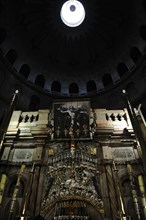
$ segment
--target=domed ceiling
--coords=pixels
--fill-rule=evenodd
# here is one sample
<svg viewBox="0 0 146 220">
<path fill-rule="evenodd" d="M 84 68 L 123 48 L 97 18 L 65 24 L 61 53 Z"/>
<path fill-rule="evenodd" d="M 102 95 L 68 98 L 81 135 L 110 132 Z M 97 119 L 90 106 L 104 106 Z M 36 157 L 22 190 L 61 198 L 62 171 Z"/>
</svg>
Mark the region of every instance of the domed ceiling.
<svg viewBox="0 0 146 220">
<path fill-rule="evenodd" d="M 123 88 L 128 91 L 134 103 L 140 102 L 146 91 L 146 67 L 145 63 L 146 35 L 146 4 L 144 0 L 89 0 L 80 0 L 85 9 L 85 20 L 77 27 L 69 27 L 64 24 L 61 19 L 60 14 L 61 7 L 67 1 L 59 0 L 0 0 L 0 39 L 1 61 L 1 74 L 2 78 L 1 89 L 1 93 L 4 92 L 2 99 L 6 99 L 6 94 L 12 93 L 16 87 L 20 90 L 20 96 L 18 108 L 27 109 L 31 109 L 39 101 L 39 106 L 34 107 L 47 108 L 54 99 L 67 99 L 72 97 L 79 98 L 90 98 L 93 107 L 120 108 L 124 105 L 121 96 L 121 92 Z"/>
</svg>

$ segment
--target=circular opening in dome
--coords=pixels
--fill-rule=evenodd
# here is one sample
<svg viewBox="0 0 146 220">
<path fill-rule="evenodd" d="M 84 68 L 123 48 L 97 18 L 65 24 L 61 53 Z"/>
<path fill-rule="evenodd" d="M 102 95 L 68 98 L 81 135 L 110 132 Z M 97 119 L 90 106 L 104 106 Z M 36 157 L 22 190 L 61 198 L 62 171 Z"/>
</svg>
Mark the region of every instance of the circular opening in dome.
<svg viewBox="0 0 146 220">
<path fill-rule="evenodd" d="M 60 14 L 62 20 L 64 24 L 70 27 L 76 27 L 80 25 L 84 20 L 85 16 L 85 10 L 83 6 L 79 1 L 75 0 L 68 0 L 70 1 L 66 1 L 63 5 L 61 9 Z"/>
<path fill-rule="evenodd" d="M 71 5 L 70 7 L 70 11 L 74 12 L 76 9 L 75 5 Z"/>
</svg>

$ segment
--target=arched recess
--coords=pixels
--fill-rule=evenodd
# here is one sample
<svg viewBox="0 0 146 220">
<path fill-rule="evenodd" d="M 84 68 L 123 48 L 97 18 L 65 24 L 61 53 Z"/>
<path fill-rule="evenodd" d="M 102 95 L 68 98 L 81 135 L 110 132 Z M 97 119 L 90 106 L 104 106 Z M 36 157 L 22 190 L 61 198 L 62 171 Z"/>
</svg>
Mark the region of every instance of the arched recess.
<svg viewBox="0 0 146 220">
<path fill-rule="evenodd" d="M 121 178 L 121 181 L 122 191 L 124 199 L 125 209 L 127 216 L 129 216 L 133 219 L 136 219 L 136 210 L 134 204 L 135 201 L 134 200 L 132 195 L 132 191 L 131 184 L 133 185 L 133 188 L 135 188 L 138 199 L 140 197 L 140 193 L 138 181 L 138 177 L 134 169 L 133 168 L 132 176 L 132 180 L 131 178 L 128 174 L 128 173 Z M 140 206 L 138 207 L 142 210 L 140 207 L 141 206 L 139 202 L 139 204 Z M 142 219 L 144 219 L 143 217 Z"/>
<path fill-rule="evenodd" d="M 16 186 L 17 178 L 14 179 L 10 182 L 6 196 L 6 197 L 11 198 L 13 195 L 14 190 Z M 24 194 L 24 183 L 21 179 L 20 182 L 20 184 L 19 189 L 17 194 L 17 198 L 22 198 Z"/>
<path fill-rule="evenodd" d="M 109 86 L 113 84 L 113 82 L 112 78 L 110 74 L 105 74 L 103 77 L 103 83 L 104 87 L 105 87 Z"/>
<path fill-rule="evenodd" d="M 141 56 L 142 56 L 142 54 L 138 48 L 136 47 L 132 47 L 130 50 L 130 56 L 131 58 L 134 62 L 136 64 Z"/>
<path fill-rule="evenodd" d="M 40 87 L 43 88 L 45 83 L 45 79 L 43 75 L 39 74 L 41 75 L 37 75 L 35 80 L 35 84 Z"/>
<path fill-rule="evenodd" d="M 123 180 L 121 185 L 122 185 L 123 196 L 125 197 L 129 197 L 132 196 L 131 189 L 130 181 L 128 177 Z"/>
<path fill-rule="evenodd" d="M 1 27 L 0 30 L 0 45 L 6 38 L 7 34 L 5 29 Z"/>
<path fill-rule="evenodd" d="M 9 62 L 13 65 L 17 58 L 17 54 L 16 50 L 12 49 L 10 49 L 7 53 L 5 57 L 6 57 Z"/>
<path fill-rule="evenodd" d="M 6 183 L 6 187 L 5 188 L 3 204 L 4 206 L 2 210 L 1 215 L 2 219 L 8 220 L 10 216 L 9 215 L 9 211 L 11 206 L 12 198 L 14 191 L 16 188 L 16 186 L 18 175 L 14 174 L 15 175 L 8 176 Z M 17 199 L 15 200 L 15 204 L 12 215 L 11 216 L 11 220 L 13 220 L 17 219 L 19 214 L 20 214 L 20 207 L 24 193 L 25 185 L 25 181 L 23 177 L 21 177 L 20 183 L 17 194 Z"/>
<path fill-rule="evenodd" d="M 72 94 L 78 94 L 79 92 L 79 88 L 77 84 L 75 83 L 71 83 L 69 86 L 69 93 Z"/>
<path fill-rule="evenodd" d="M 121 77 L 126 73 L 129 71 L 126 65 L 124 64 L 126 63 L 119 63 L 117 67 L 117 70 L 120 77 Z"/>
<path fill-rule="evenodd" d="M 96 85 L 96 83 L 92 80 L 91 80 L 87 82 L 87 92 L 96 91 L 97 90 Z"/>
<path fill-rule="evenodd" d="M 146 40 L 146 25 L 142 25 L 144 26 L 141 26 L 139 31 L 140 33 L 140 35 L 145 42 Z"/>
<path fill-rule="evenodd" d="M 51 91 L 56 92 L 61 92 L 61 85 L 59 81 L 55 81 L 52 83 L 51 90 Z"/>
<path fill-rule="evenodd" d="M 25 79 L 27 79 L 30 73 L 30 68 L 28 64 L 23 64 L 20 69 L 19 72 Z"/>
<path fill-rule="evenodd" d="M 31 97 L 31 98 L 29 106 L 29 110 L 32 111 L 37 111 L 39 109 L 40 101 L 39 97 L 35 95 L 34 95 L 32 96 Z"/>
</svg>

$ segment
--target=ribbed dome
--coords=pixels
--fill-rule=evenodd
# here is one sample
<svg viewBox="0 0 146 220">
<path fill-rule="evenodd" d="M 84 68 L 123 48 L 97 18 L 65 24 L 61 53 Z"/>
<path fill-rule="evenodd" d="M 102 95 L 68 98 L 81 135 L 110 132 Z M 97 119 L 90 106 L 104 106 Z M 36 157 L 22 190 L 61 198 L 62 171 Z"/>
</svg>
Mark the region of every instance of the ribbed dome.
<svg viewBox="0 0 146 220">
<path fill-rule="evenodd" d="M 116 105 L 123 106 L 121 99 L 121 92 L 123 88 L 128 89 L 132 95 L 132 99 L 136 101 L 145 93 L 145 83 L 143 79 L 144 70 L 140 71 L 145 63 L 146 33 L 146 6 L 144 2 L 137 0 L 104 0 L 100 1 L 96 0 L 90 0 L 80 1 L 84 6 L 86 13 L 84 21 L 77 27 L 72 28 L 65 25 L 62 21 L 60 15 L 61 8 L 65 1 L 53 0 L 26 0 L 20 1 L 16 0 L 12 1 L 8 0 L 1 3 L 0 21 L 0 46 L 2 54 L 2 59 L 9 63 L 9 71 L 13 74 L 13 79 L 10 83 L 11 87 L 15 87 L 20 88 L 22 96 L 20 106 L 24 106 L 25 94 L 29 93 L 29 103 L 33 95 L 38 97 L 44 106 L 46 98 L 53 97 L 61 98 L 68 97 L 90 97 L 94 107 L 97 102 L 99 106 L 108 107 Z M 137 74 L 141 85 L 141 90 L 137 90 Z M 29 91 L 25 92 L 26 88 Z M 30 105 L 27 102 L 26 106 Z"/>
<path fill-rule="evenodd" d="M 105 66 L 105 63 L 112 67 L 111 59 L 114 62 L 123 50 L 127 49 L 127 39 L 129 45 L 129 37 L 131 39 L 129 47 L 132 45 L 135 38 L 132 34 L 136 35 L 135 26 L 138 20 L 134 15 L 136 10 L 140 11 L 136 7 L 136 1 L 112 1 L 114 0 L 100 1 L 95 0 L 89 1 L 82 1 L 86 11 L 86 17 L 83 23 L 79 27 L 73 28 L 67 27 L 60 18 L 60 11 L 64 1 L 43 1 L 24 1 L 24 5 L 19 8 L 17 20 L 20 21 L 21 28 L 30 44 L 32 52 L 32 58 L 36 60 L 35 51 L 40 50 L 39 64 L 40 62 L 41 56 L 46 63 L 44 67 L 50 71 L 51 67 L 57 69 L 57 72 L 63 71 L 66 77 L 68 77 L 68 70 L 74 69 L 73 71 L 78 77 L 78 72 L 83 75 L 87 70 L 96 71 L 96 75 L 101 75 L 97 71 Z"/>
</svg>

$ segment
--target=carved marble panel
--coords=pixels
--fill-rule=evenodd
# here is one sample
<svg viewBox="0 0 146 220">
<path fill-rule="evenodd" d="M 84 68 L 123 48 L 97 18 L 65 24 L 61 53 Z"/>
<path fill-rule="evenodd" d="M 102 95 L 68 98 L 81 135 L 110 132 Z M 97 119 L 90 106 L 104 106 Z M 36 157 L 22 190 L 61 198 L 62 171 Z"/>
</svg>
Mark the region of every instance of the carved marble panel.
<svg viewBox="0 0 146 220">
<path fill-rule="evenodd" d="M 35 152 L 35 149 L 16 149 L 15 148 L 13 157 L 12 161 L 15 162 L 28 162 L 32 161 L 33 156 Z"/>
<path fill-rule="evenodd" d="M 135 158 L 133 147 L 125 147 L 127 148 L 123 147 L 119 147 L 121 148 L 112 148 L 112 155 L 114 160 L 121 160 L 125 161 L 134 160 Z"/>
</svg>

